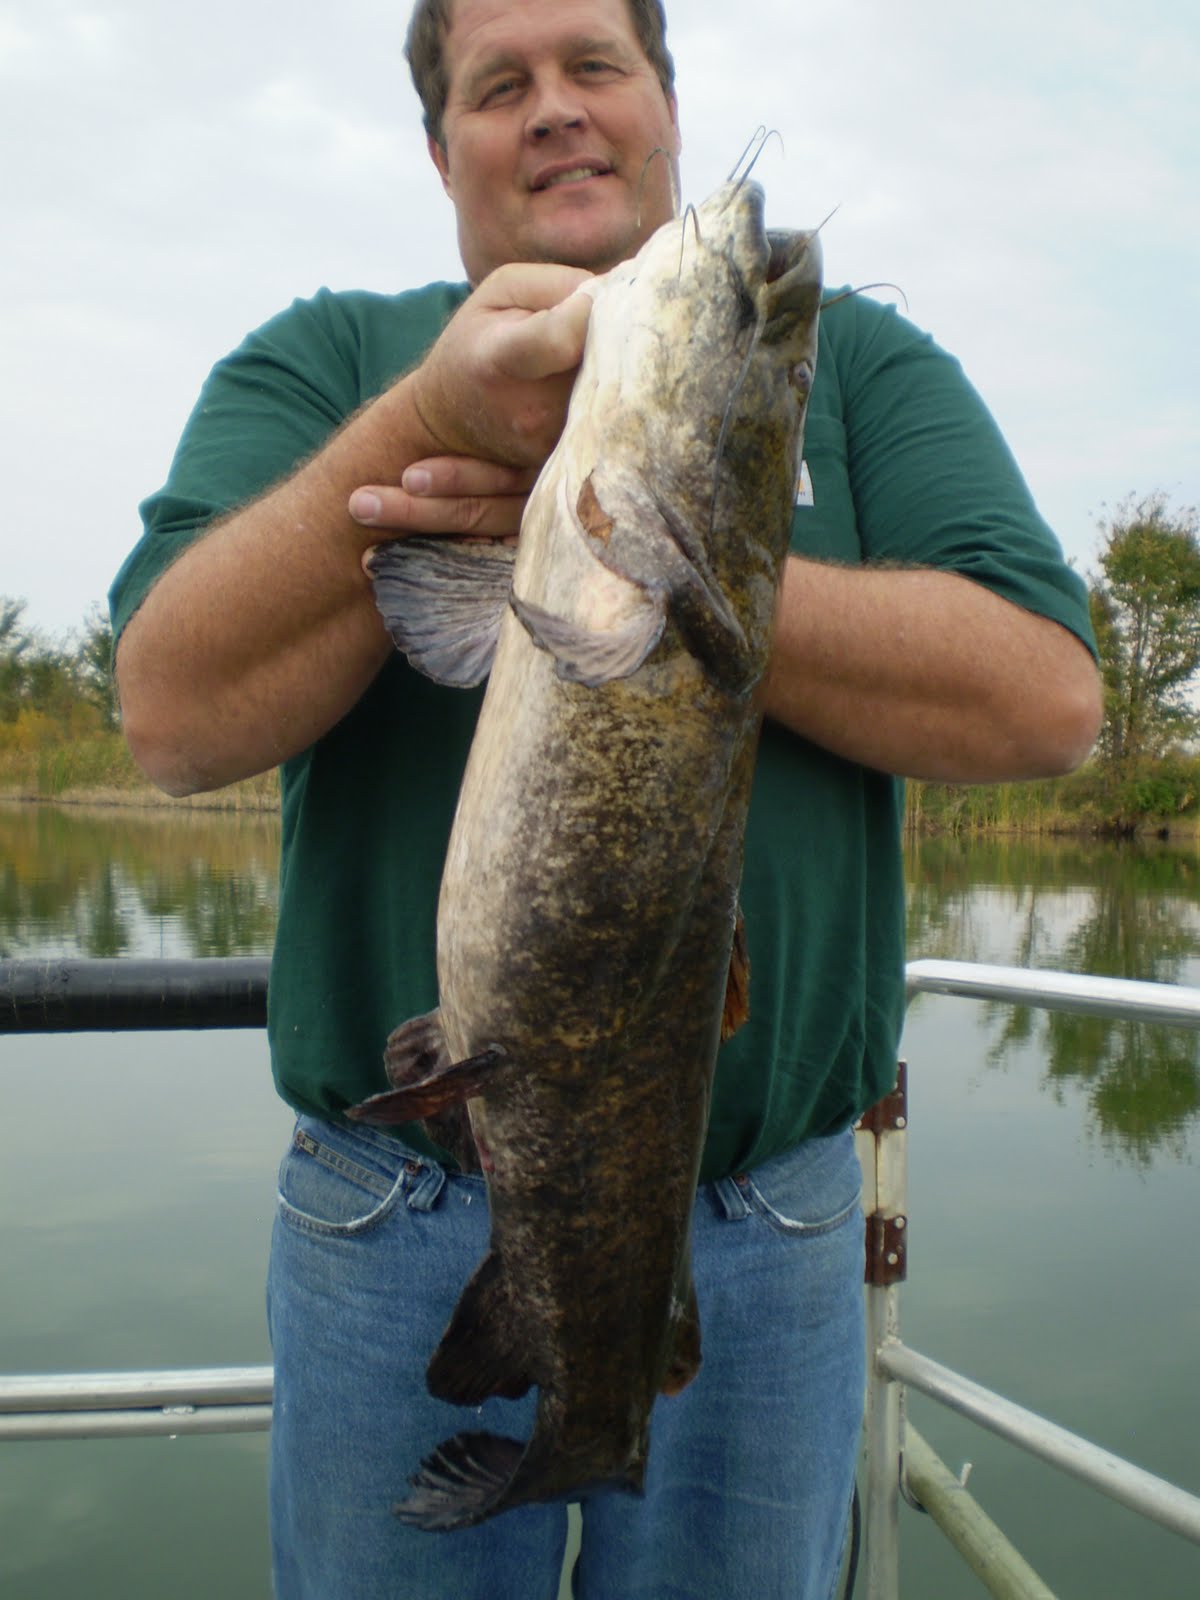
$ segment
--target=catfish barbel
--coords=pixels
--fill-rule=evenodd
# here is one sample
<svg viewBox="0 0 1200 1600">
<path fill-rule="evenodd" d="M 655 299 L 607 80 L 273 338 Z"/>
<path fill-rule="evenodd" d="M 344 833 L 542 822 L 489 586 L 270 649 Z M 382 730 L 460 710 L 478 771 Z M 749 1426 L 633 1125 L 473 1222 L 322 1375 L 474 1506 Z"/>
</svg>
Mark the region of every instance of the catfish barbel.
<svg viewBox="0 0 1200 1600">
<path fill-rule="evenodd" d="M 372 562 L 377 598 L 393 637 L 417 668 L 450 685 L 490 678 L 466 768 L 442 877 L 437 924 L 438 1010 L 399 1026 L 385 1051 L 391 1088 L 350 1113 L 373 1122 L 401 1123 L 464 1109 L 490 1195 L 490 1250 L 466 1286 L 427 1371 L 431 1394 L 468 1407 L 538 1388 L 536 1422 L 528 1442 L 470 1430 L 448 1439 L 421 1466 L 397 1515 L 426 1529 L 462 1528 L 518 1504 L 643 1483 L 653 1402 L 689 1383 L 700 1362 L 700 1326 L 691 1274 L 690 1228 L 718 1045 L 746 1014 L 744 945 L 735 935 L 743 842 L 778 586 L 789 540 L 805 409 L 815 369 L 821 282 L 820 244 L 812 233 L 766 233 L 761 189 L 742 180 L 654 234 L 636 256 L 588 285 L 595 304 L 563 434 L 529 497 L 517 547 L 434 538 L 384 546 Z"/>
</svg>

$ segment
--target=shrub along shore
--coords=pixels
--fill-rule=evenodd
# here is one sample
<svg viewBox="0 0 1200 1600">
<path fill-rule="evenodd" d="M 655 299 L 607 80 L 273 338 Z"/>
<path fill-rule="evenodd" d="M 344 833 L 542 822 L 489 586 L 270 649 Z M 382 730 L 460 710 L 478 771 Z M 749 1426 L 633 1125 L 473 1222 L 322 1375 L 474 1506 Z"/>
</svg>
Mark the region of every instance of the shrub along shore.
<svg viewBox="0 0 1200 1600">
<path fill-rule="evenodd" d="M 1066 778 L 1009 784 L 963 785 L 912 782 L 907 785 L 906 824 L 909 833 L 1192 838 L 1200 834 L 1200 755 L 1164 759 L 1116 785 L 1092 763 Z M 74 738 L 54 738 L 47 727 L 41 740 L 7 744 L 0 736 L 0 798 L 13 801 L 227 811 L 271 811 L 278 807 L 278 780 L 273 772 L 213 792 L 177 799 L 162 794 L 140 775 L 118 731 L 91 729 Z"/>
</svg>

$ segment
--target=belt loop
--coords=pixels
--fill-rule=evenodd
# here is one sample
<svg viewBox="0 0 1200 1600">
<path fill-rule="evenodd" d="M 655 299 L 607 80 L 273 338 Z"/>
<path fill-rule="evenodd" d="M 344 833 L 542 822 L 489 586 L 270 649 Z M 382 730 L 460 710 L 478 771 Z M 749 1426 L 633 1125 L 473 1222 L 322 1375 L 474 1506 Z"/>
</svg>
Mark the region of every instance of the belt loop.
<svg viewBox="0 0 1200 1600">
<path fill-rule="evenodd" d="M 727 1176 L 713 1181 L 712 1187 L 726 1219 L 735 1221 L 743 1220 L 752 1213 L 745 1193 L 737 1178 Z"/>
<path fill-rule="evenodd" d="M 429 1212 L 436 1203 L 446 1182 L 446 1175 L 442 1166 L 427 1160 L 405 1162 L 406 1189 L 406 1203 L 410 1209 L 420 1212 Z"/>
</svg>

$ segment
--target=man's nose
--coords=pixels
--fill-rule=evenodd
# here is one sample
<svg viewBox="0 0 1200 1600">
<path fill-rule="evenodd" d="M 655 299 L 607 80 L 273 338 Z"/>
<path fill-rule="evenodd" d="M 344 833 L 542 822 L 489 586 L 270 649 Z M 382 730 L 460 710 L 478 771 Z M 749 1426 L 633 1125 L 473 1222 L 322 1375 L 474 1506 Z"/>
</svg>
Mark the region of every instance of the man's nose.
<svg viewBox="0 0 1200 1600">
<path fill-rule="evenodd" d="M 570 128 L 578 128 L 586 125 L 587 115 L 583 98 L 570 79 L 560 74 L 537 81 L 530 106 L 526 132 L 534 142 L 543 141 L 552 134 Z"/>
</svg>

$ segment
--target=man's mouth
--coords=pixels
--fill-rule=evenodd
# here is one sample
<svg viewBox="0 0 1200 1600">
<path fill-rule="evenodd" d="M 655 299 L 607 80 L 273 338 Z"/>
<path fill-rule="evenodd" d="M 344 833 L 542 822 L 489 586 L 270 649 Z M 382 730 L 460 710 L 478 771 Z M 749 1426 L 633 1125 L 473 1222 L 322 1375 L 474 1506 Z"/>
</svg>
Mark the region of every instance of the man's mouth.
<svg viewBox="0 0 1200 1600">
<path fill-rule="evenodd" d="M 558 185 L 577 182 L 592 178 L 609 174 L 612 169 L 605 165 L 588 163 L 555 171 L 535 182 L 532 187 L 534 192 L 542 192 Z"/>
</svg>

